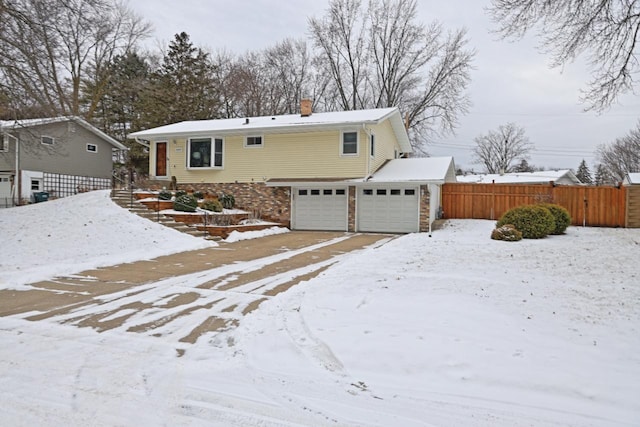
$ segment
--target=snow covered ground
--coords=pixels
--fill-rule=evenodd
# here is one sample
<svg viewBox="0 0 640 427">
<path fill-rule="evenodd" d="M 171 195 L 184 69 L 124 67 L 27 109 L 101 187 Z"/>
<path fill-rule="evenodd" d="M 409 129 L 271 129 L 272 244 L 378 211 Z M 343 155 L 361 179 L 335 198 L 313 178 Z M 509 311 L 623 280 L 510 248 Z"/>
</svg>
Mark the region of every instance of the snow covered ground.
<svg viewBox="0 0 640 427">
<path fill-rule="evenodd" d="M 159 425 L 224 426 L 233 425 L 288 426 L 299 425 L 462 426 L 640 426 L 640 230 L 570 227 L 566 235 L 513 243 L 490 241 L 491 221 L 450 221 L 430 238 L 425 234 L 412 234 L 395 239 L 382 246 L 348 254 L 319 276 L 263 303 L 234 329 L 202 337 L 179 358 L 173 341 L 119 330 L 100 332 L 51 321 L 27 321 L 21 316 L 0 318 L 0 426 Z M 0 210 L 0 288 L 25 289 L 30 281 L 57 274 L 200 247 L 208 243 L 144 221 L 111 204 L 103 191 L 27 207 Z"/>
</svg>

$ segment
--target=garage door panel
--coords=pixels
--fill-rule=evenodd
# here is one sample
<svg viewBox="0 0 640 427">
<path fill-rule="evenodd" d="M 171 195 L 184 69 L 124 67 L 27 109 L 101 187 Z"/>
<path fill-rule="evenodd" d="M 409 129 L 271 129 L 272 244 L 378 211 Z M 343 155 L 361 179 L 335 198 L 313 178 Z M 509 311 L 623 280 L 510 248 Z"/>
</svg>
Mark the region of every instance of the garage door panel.
<svg viewBox="0 0 640 427">
<path fill-rule="evenodd" d="M 345 189 L 327 188 L 296 188 L 294 192 L 294 228 L 304 230 L 328 230 L 347 231 L 347 192 Z"/>
<path fill-rule="evenodd" d="M 358 194 L 358 227 L 360 231 L 381 232 L 395 232 L 402 233 L 419 231 L 419 193 L 416 187 L 393 187 L 391 188 L 361 188 Z"/>
</svg>

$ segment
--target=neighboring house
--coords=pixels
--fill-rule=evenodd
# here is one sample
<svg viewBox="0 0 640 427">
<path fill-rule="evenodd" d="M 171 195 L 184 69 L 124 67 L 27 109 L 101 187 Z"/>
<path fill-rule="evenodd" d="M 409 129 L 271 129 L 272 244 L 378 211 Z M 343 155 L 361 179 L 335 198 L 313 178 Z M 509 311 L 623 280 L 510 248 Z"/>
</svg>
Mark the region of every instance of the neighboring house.
<svg viewBox="0 0 640 427">
<path fill-rule="evenodd" d="M 262 216 L 286 223 L 295 229 L 394 232 L 427 231 L 437 215 L 439 206 L 437 186 L 448 180 L 455 180 L 453 160 L 449 158 L 433 163 L 435 170 L 429 170 L 431 164 L 410 176 L 401 174 L 408 169 L 396 164 L 413 165 L 414 159 L 400 159 L 412 151 L 402 117 L 397 108 L 321 113 L 312 113 L 310 102 L 303 99 L 300 115 L 287 115 L 183 122 L 133 133 L 129 136 L 150 147 L 150 176 L 167 187 L 173 178 L 180 187 L 234 195 L 239 207 L 260 212 Z"/>
<path fill-rule="evenodd" d="M 623 185 L 629 186 L 632 185 L 640 185 L 640 173 L 627 173 L 624 178 L 623 183 Z"/>
<path fill-rule="evenodd" d="M 0 206 L 17 205 L 33 199 L 33 194 L 39 192 L 48 192 L 50 197 L 63 197 L 89 190 L 111 188 L 114 150 L 126 150 L 125 146 L 85 121 L 77 117 L 56 117 L 50 118 L 9 121 L 0 121 Z"/>
<path fill-rule="evenodd" d="M 629 228 L 640 228 L 640 173 L 627 173 L 623 181 L 623 184 L 626 188 L 626 217 L 625 226 Z"/>
<path fill-rule="evenodd" d="M 495 174 L 470 174 L 457 176 L 457 182 L 466 183 L 476 183 L 523 184 L 548 184 L 552 183 L 555 185 L 581 185 L 582 183 L 571 170 L 560 170 L 556 171 L 548 171 L 526 172 Z"/>
</svg>

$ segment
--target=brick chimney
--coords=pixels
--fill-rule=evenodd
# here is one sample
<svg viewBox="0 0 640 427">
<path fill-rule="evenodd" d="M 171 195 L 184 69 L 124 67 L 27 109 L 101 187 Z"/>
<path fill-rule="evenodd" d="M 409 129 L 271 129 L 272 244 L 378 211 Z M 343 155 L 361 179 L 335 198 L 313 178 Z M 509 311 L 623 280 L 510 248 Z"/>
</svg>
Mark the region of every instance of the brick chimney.
<svg viewBox="0 0 640 427">
<path fill-rule="evenodd" d="M 305 98 L 306 99 L 301 99 L 300 104 L 300 113 L 302 117 L 307 117 L 311 115 L 312 113 L 312 101 L 311 99 Z"/>
</svg>

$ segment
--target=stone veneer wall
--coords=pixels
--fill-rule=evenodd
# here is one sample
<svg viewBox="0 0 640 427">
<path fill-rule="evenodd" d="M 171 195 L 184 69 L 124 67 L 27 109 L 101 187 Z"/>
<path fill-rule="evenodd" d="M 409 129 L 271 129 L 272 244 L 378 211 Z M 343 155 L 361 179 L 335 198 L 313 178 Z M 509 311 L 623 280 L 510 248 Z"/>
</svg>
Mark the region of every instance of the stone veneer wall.
<svg viewBox="0 0 640 427">
<path fill-rule="evenodd" d="M 420 188 L 420 211 L 419 232 L 429 232 L 429 221 L 430 199 L 430 194 L 429 189 L 427 185 L 421 185 Z"/>
<path fill-rule="evenodd" d="M 198 190 L 210 195 L 219 197 L 223 193 L 230 194 L 234 196 L 237 208 L 253 212 L 259 213 L 261 218 L 266 220 L 280 223 L 288 227 L 290 226 L 291 204 L 290 191 L 289 187 L 268 187 L 263 183 L 207 183 L 191 184 L 188 183 L 184 184 L 178 184 L 178 188 L 188 191 L 193 191 Z"/>
</svg>

